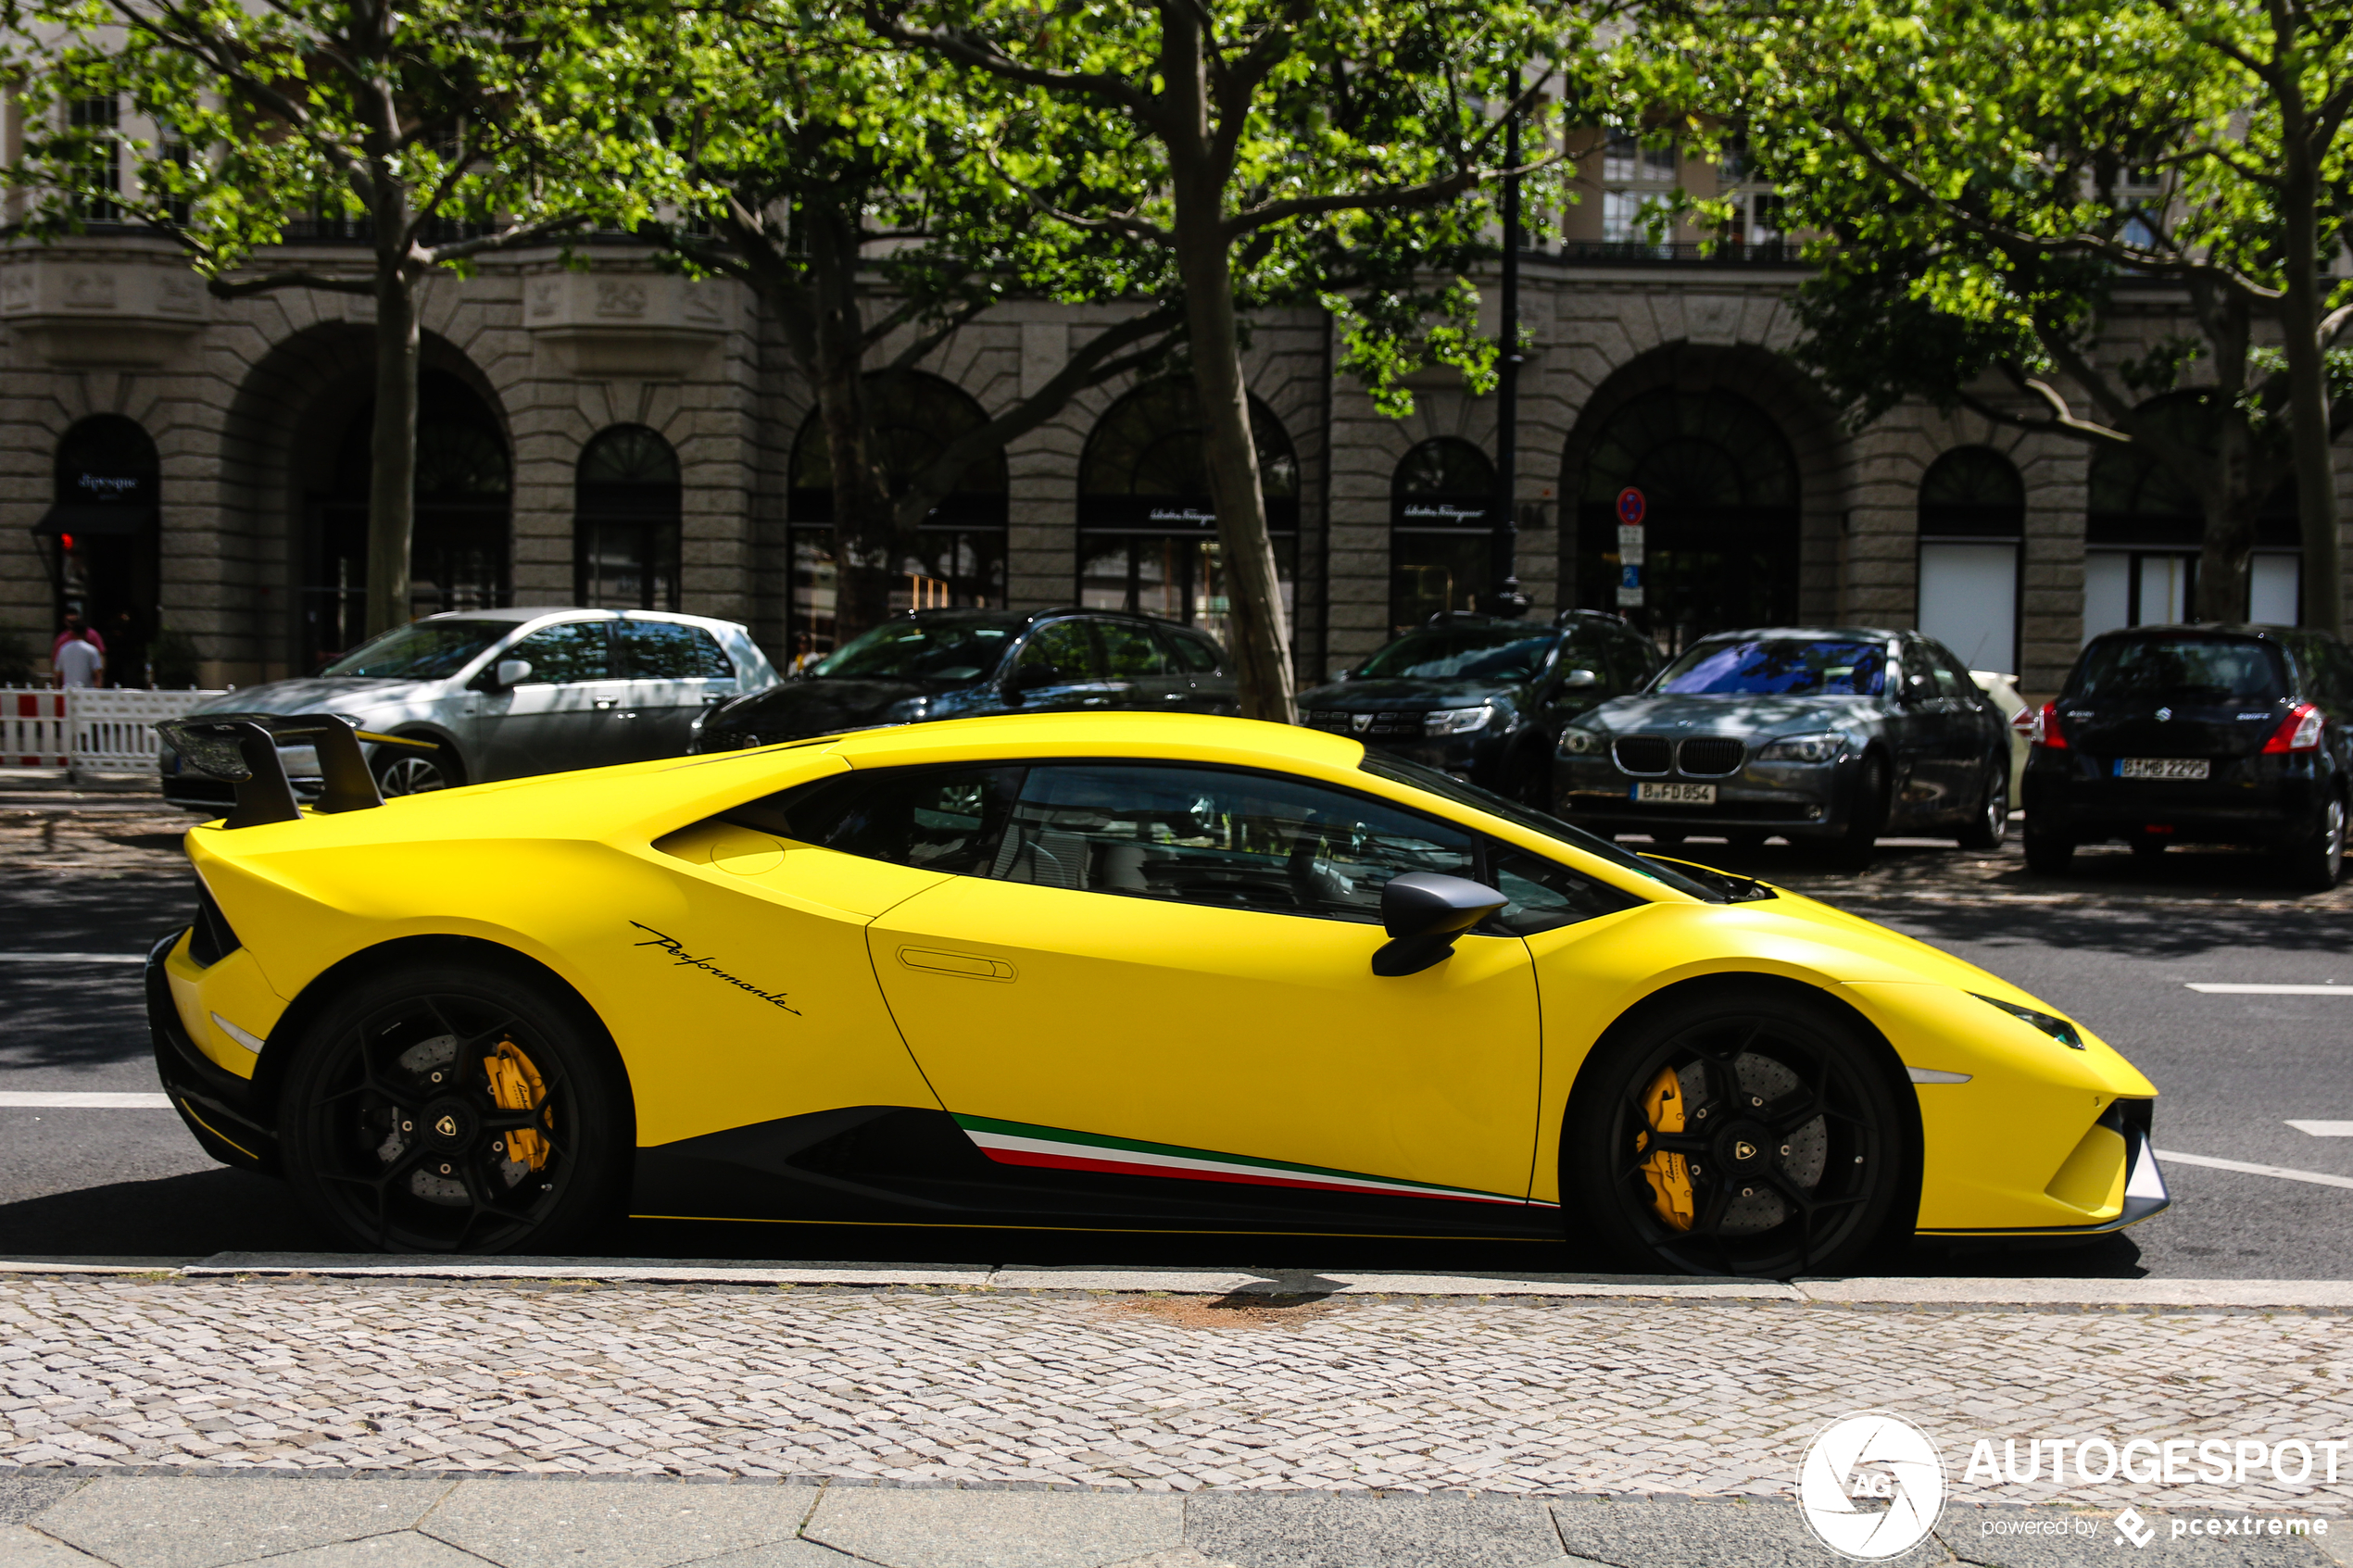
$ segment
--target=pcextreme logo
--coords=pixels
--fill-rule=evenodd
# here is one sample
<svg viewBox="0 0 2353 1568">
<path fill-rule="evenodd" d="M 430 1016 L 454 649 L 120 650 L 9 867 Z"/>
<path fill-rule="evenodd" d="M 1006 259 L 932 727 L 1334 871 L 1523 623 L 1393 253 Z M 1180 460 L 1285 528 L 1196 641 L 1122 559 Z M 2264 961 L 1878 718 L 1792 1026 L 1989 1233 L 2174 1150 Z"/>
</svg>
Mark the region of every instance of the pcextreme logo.
<svg viewBox="0 0 2353 1568">
<path fill-rule="evenodd" d="M 1803 1457 L 1799 1480 L 1799 1501 L 1809 1528 L 1831 1550 L 1855 1560 L 1874 1561 L 1898 1556 L 1926 1537 L 1936 1524 L 1944 1502 L 1947 1481 L 1936 1447 L 1922 1431 L 1901 1418 L 1885 1412 L 1867 1411 L 1840 1420 L 1818 1434 Z M 1885 1507 L 1858 1507 L 1858 1503 L 1884 1502 Z"/>
</svg>

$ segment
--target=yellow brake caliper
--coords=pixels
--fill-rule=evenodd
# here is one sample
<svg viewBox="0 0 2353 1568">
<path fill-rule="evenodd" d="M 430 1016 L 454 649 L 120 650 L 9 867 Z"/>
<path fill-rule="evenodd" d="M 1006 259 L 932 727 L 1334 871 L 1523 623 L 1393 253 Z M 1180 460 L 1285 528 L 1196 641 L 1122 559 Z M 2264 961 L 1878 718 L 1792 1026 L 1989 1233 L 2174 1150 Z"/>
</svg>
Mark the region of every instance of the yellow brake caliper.
<svg viewBox="0 0 2353 1568">
<path fill-rule="evenodd" d="M 1695 1209 L 1692 1184 L 1683 1156 L 1661 1150 L 1653 1152 L 1643 1170 L 1653 1196 L 1653 1207 L 1663 1223 L 1677 1231 L 1688 1231 L 1694 1222 Z M 1674 1069 L 1662 1069 L 1643 1095 L 1642 1107 L 1651 1130 L 1638 1135 L 1637 1152 L 1648 1148 L 1652 1133 L 1669 1134 L 1683 1132 L 1685 1122 L 1682 1088 Z"/>
<path fill-rule="evenodd" d="M 535 1110 L 544 1102 L 546 1090 L 542 1078 L 530 1060 L 510 1040 L 501 1040 L 484 1064 L 495 1102 L 500 1110 L 508 1111 Z M 537 1130 L 523 1129 L 506 1134 L 508 1157 L 526 1162 L 534 1170 L 543 1168 L 550 1153 L 546 1140 Z"/>
</svg>

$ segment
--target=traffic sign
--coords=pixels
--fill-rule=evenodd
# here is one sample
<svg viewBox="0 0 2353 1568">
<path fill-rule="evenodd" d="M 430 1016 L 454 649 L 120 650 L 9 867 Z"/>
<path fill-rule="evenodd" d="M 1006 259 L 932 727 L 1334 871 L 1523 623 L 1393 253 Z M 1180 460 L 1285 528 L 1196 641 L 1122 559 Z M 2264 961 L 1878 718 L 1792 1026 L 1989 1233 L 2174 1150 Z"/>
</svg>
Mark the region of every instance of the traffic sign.
<svg viewBox="0 0 2353 1568">
<path fill-rule="evenodd" d="M 1616 512 L 1621 526 L 1639 527 L 1642 525 L 1646 515 L 1646 497 L 1639 488 L 1629 486 L 1619 492 L 1616 500 Z"/>
</svg>

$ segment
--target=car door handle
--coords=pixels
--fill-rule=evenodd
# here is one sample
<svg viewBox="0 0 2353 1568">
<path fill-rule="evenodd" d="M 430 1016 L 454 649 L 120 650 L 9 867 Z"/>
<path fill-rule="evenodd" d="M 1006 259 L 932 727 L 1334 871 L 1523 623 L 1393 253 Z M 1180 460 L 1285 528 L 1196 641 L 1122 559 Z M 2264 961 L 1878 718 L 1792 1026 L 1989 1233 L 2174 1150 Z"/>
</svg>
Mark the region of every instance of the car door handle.
<svg viewBox="0 0 2353 1568">
<path fill-rule="evenodd" d="M 618 699 L 610 698 L 593 699 L 592 707 L 595 710 L 603 711 L 615 709 L 618 704 Z"/>
<path fill-rule="evenodd" d="M 1016 970 L 1009 962 L 982 956 L 947 951 L 901 947 L 897 953 L 901 965 L 924 972 L 985 980 L 1009 982 L 1016 979 Z"/>
</svg>

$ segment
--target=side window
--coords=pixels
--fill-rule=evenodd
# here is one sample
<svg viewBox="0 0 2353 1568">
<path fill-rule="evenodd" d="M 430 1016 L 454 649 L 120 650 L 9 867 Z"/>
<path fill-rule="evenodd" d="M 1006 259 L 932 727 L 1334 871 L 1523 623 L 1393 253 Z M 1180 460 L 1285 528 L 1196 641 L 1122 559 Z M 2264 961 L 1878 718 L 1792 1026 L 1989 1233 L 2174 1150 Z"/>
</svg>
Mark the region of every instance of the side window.
<svg viewBox="0 0 2353 1568">
<path fill-rule="evenodd" d="M 1052 667 L 1063 680 L 1074 682 L 1101 679 L 1100 661 L 1088 622 L 1076 619 L 1046 623 L 1033 631 L 1025 643 L 1018 663 L 1021 668 Z"/>
<path fill-rule="evenodd" d="M 1511 900 L 1487 922 L 1512 935 L 1532 935 L 1630 908 L 1642 901 L 1629 895 L 1587 877 L 1568 868 L 1502 845 L 1489 846 L 1491 884 Z"/>
<path fill-rule="evenodd" d="M 537 631 L 511 648 L 501 658 L 527 659 L 533 668 L 524 684 L 557 684 L 612 679 L 614 675 L 607 621 L 591 621 L 559 624 Z"/>
<path fill-rule="evenodd" d="M 1597 678 L 1600 694 L 1614 696 L 1629 690 L 1633 684 L 1607 636 L 1592 632 L 1580 632 L 1567 643 L 1560 655 L 1558 669 L 1565 675 L 1568 671 L 1580 668 L 1592 671 Z M 1593 688 L 1587 688 L 1587 695 L 1593 695 Z"/>
<path fill-rule="evenodd" d="M 1620 668 L 1627 672 L 1622 690 L 1636 691 L 1647 684 L 1659 666 L 1660 659 L 1655 645 L 1638 635 L 1623 634 L 1613 640 Z"/>
<path fill-rule="evenodd" d="M 1939 645 L 1932 645 L 1941 657 L 1941 664 L 1954 688 L 1954 696 L 1965 705 L 1992 709 L 1991 698 L 1980 688 L 1965 665 L 1948 649 Z"/>
<path fill-rule="evenodd" d="M 637 679 L 733 679 L 735 670 L 714 637 L 698 628 L 670 622 L 623 621 L 617 627 L 623 656 L 623 668 L 627 674 Z"/>
<path fill-rule="evenodd" d="M 1378 923 L 1381 889 L 1390 877 L 1412 870 L 1475 876 L 1478 841 L 1464 830 L 1365 798 L 1279 775 L 1147 763 L 1042 765 L 1030 770 L 991 873 L 1004 880 L 1183 903 Z"/>
<path fill-rule="evenodd" d="M 723 820 L 790 840 L 916 868 L 963 874 L 985 872 L 1021 784 L 1021 768 L 984 769 L 888 769 L 838 775 L 744 806 L 725 814 Z"/>
<path fill-rule="evenodd" d="M 1191 674 L 1212 674 L 1219 669 L 1223 658 L 1216 646 L 1202 636 L 1189 633 L 1162 629 L 1160 633 L 1171 655 L 1171 668 Z"/>
<path fill-rule="evenodd" d="M 1159 642 L 1149 626 L 1108 620 L 1092 623 L 1102 648 L 1106 674 L 1113 679 L 1131 679 L 1156 676 L 1164 672 L 1164 658 Z"/>
</svg>

